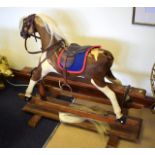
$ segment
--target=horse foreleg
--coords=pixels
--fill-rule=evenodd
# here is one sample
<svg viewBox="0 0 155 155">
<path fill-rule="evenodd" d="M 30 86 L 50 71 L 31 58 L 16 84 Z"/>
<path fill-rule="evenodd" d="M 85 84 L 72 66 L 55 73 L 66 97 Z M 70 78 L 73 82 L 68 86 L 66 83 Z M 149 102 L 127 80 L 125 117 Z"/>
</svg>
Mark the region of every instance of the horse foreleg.
<svg viewBox="0 0 155 155">
<path fill-rule="evenodd" d="M 29 84 L 26 90 L 25 96 L 25 100 L 28 101 L 30 100 L 32 95 L 33 89 L 37 82 L 38 81 L 35 81 L 31 79 L 30 80 Z"/>
<path fill-rule="evenodd" d="M 116 116 L 116 118 L 121 124 L 125 124 L 126 120 L 126 119 L 121 112 L 121 109 L 119 105 L 115 94 L 108 86 L 104 86 L 102 87 L 97 85 L 93 79 L 91 79 L 91 83 L 99 90 L 107 96 L 111 102 L 114 112 Z"/>
<path fill-rule="evenodd" d="M 42 72 L 41 66 L 39 66 L 33 71 L 32 76 L 29 82 L 29 84 L 26 90 L 25 95 L 25 100 L 28 101 L 31 99 L 33 90 L 38 81 L 40 80 L 41 76 L 41 70 Z"/>
</svg>

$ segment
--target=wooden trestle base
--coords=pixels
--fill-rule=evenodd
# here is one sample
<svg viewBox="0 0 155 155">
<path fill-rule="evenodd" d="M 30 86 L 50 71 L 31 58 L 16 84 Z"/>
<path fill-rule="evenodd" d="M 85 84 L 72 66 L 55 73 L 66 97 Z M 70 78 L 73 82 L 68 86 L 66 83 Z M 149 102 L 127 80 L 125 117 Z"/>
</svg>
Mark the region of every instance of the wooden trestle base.
<svg viewBox="0 0 155 155">
<path fill-rule="evenodd" d="M 108 144 L 107 142 L 107 147 L 117 147 L 120 139 L 124 139 L 125 140 L 134 142 L 138 142 L 142 123 L 142 119 L 133 117 L 128 117 L 128 120 L 126 125 L 121 125 L 120 123 L 116 122 L 115 117 L 111 112 L 107 115 L 101 115 L 93 113 L 90 113 L 83 111 L 78 110 L 73 108 L 68 105 L 72 103 L 70 103 L 65 101 L 61 101 L 57 99 L 53 98 L 47 98 L 47 101 L 40 99 L 39 95 L 34 97 L 32 97 L 31 101 L 30 101 L 23 107 L 23 111 L 26 112 L 33 114 L 32 118 L 29 120 L 28 124 L 29 126 L 34 128 L 37 126 L 43 116 L 44 117 L 50 119 L 59 121 L 59 112 L 66 112 L 74 114 L 78 116 L 90 118 L 96 120 L 103 122 L 107 122 L 110 126 L 110 131 L 108 131 L 109 139 Z M 97 132 L 96 128 L 95 127 L 91 122 L 87 121 L 80 123 L 76 123 L 68 124 L 78 127 L 90 130 L 96 132 Z M 24 94 L 19 94 L 20 98 L 24 98 Z"/>
<path fill-rule="evenodd" d="M 124 139 L 125 140 L 134 142 L 138 142 L 142 124 L 142 119 L 133 117 L 127 116 L 127 121 L 125 125 L 122 125 L 116 121 L 115 115 L 111 112 L 109 112 L 105 115 L 83 111 L 73 108 L 69 105 L 72 103 L 64 100 L 57 99 L 56 97 L 61 95 L 70 96 L 71 93 L 67 90 L 62 91 L 59 87 L 58 81 L 64 79 L 61 77 L 56 75 L 52 76 L 48 75 L 44 80 L 44 84 L 39 82 L 38 86 L 38 90 L 39 96 L 33 96 L 31 100 L 23 107 L 23 111 L 33 114 L 33 115 L 29 122 L 28 121 L 29 126 L 34 127 L 38 124 L 42 117 L 48 118 L 50 119 L 59 121 L 59 112 L 65 112 L 73 114 L 79 116 L 99 121 L 108 123 L 110 126 L 110 131 L 108 131 L 109 139 L 108 144 L 107 142 L 107 147 L 117 147 L 120 139 Z M 81 99 L 89 101 L 94 101 L 98 104 L 102 105 L 106 104 L 110 104 L 110 102 L 104 95 L 91 85 L 84 81 L 80 81 L 84 79 L 73 80 L 71 79 L 67 81 L 71 86 L 73 90 L 72 95 L 75 98 Z M 150 108 L 155 101 L 155 99 L 151 97 L 145 96 L 145 90 L 140 89 L 136 88 L 131 88 L 129 94 L 130 98 L 130 102 L 128 104 L 122 105 L 123 112 L 127 114 L 128 108 L 137 108 L 137 109 L 145 107 Z M 119 101 L 121 102 L 123 98 L 126 88 L 125 86 L 116 86 L 109 84 L 109 85 L 115 92 Z M 14 69 L 14 74 L 19 78 L 23 78 L 28 80 L 30 77 L 30 73 L 29 75 L 30 69 L 25 67 L 22 71 L 15 71 Z M 97 131 L 95 127 L 88 121 L 81 123 L 74 123 L 69 125 L 71 125 L 79 127 L 93 131 Z M 52 95 L 47 98 L 45 90 Z M 19 94 L 20 98 L 24 99 L 24 94 Z"/>
</svg>

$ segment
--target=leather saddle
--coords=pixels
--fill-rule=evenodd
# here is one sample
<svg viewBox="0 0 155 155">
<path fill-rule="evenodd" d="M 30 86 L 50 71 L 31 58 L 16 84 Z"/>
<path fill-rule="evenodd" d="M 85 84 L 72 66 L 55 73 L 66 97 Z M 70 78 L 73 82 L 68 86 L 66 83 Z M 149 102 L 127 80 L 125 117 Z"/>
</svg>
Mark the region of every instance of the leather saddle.
<svg viewBox="0 0 155 155">
<path fill-rule="evenodd" d="M 72 43 L 68 48 L 68 49 L 64 51 L 62 55 L 60 60 L 61 64 L 65 70 L 66 69 L 69 68 L 74 62 L 75 57 L 77 54 L 85 52 L 87 48 L 88 50 L 88 48 L 92 46 L 81 46 L 75 43 Z"/>
</svg>

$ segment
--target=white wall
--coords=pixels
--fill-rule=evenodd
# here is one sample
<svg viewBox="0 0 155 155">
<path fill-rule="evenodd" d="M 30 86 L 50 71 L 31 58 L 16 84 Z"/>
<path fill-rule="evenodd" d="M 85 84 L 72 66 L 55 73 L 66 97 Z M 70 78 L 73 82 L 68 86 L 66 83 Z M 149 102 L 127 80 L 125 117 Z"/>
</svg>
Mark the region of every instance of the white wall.
<svg viewBox="0 0 155 155">
<path fill-rule="evenodd" d="M 46 14 L 50 16 L 56 21 L 63 32 L 71 42 L 76 42 L 82 44 L 92 44 L 90 45 L 98 44 L 102 45 L 106 49 L 110 50 L 113 54 L 115 58 L 113 69 L 114 73 L 120 78 L 125 85 L 129 84 L 136 87 L 144 88 L 151 96 L 150 81 L 150 74 L 152 66 L 155 61 L 155 27 L 133 25 L 131 24 L 132 16 L 132 8 L 86 8 L 83 7 L 79 8 L 0 8 L 0 54 L 6 55 L 8 57 L 11 67 L 19 69 L 23 68 L 25 66 L 35 66 L 38 61 L 38 56 L 31 55 L 27 54 L 24 48 L 24 40 L 20 36 L 18 27 L 20 18 L 24 16 L 28 15 L 32 13 L 42 13 Z M 39 46 L 35 47 L 36 43 L 31 41 L 30 43 L 31 45 L 30 49 L 38 49 Z"/>
</svg>

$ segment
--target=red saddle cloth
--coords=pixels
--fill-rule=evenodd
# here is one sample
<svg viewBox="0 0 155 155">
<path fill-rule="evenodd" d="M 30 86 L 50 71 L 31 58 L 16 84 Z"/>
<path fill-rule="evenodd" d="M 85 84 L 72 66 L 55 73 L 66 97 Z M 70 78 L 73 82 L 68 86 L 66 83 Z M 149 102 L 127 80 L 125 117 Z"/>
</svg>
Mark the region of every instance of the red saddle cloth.
<svg viewBox="0 0 155 155">
<path fill-rule="evenodd" d="M 69 73 L 75 74 L 79 74 L 83 72 L 85 69 L 86 65 L 87 57 L 90 51 L 95 48 L 100 48 L 100 46 L 93 46 L 89 47 L 83 51 L 81 51 L 74 55 L 74 57 L 73 62 L 70 61 L 70 57 L 67 57 L 67 58 L 66 62 L 62 61 L 62 58 L 65 51 L 64 49 L 61 51 L 58 57 L 58 62 L 57 60 L 58 67 L 62 70 L 64 70 L 66 67 L 66 71 Z"/>
</svg>

